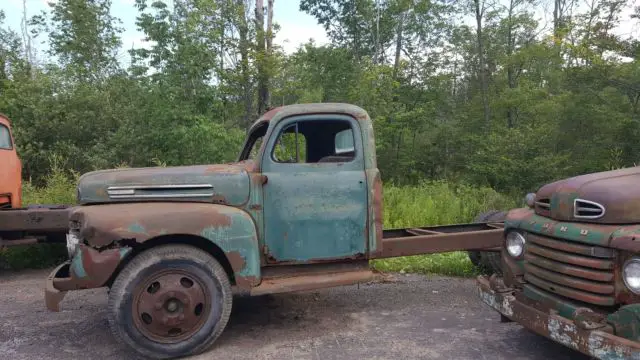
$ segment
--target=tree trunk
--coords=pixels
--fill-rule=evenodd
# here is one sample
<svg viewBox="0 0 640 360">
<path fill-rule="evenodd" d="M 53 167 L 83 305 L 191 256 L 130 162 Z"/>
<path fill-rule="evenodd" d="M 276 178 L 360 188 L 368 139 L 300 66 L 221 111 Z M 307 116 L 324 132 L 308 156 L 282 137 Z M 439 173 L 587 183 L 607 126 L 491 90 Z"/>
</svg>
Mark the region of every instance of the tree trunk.
<svg viewBox="0 0 640 360">
<path fill-rule="evenodd" d="M 266 52 L 269 66 L 271 64 L 272 56 L 273 31 L 273 25 L 272 27 L 273 19 L 273 12 L 274 0 L 268 0 L 267 28 L 266 45 Z M 269 74 L 268 71 L 265 75 L 265 84 L 264 95 L 265 107 L 268 108 L 271 106 L 270 81 Z"/>
<path fill-rule="evenodd" d="M 479 64 L 479 76 L 481 84 L 481 91 L 485 125 L 485 130 L 489 132 L 490 126 L 490 112 L 488 100 L 488 82 L 486 70 L 486 64 L 484 50 L 482 30 L 482 20 L 484 13 L 484 1 L 481 8 L 480 2 L 485 0 L 474 0 L 476 21 L 477 27 L 476 31 L 477 39 L 477 45 Z"/>
<path fill-rule="evenodd" d="M 402 11 L 398 20 L 397 32 L 396 36 L 396 41 L 395 58 L 393 72 L 393 79 L 397 79 L 400 63 L 400 57 L 402 49 L 403 29 L 404 15 L 406 14 Z"/>
<path fill-rule="evenodd" d="M 262 115 L 266 111 L 267 107 L 268 87 L 267 86 L 266 61 L 267 56 L 265 49 L 265 43 L 266 39 L 264 27 L 264 4 L 263 0 L 256 0 L 255 16 L 256 32 L 256 47 L 258 55 L 257 62 L 256 60 L 258 75 L 258 102 L 257 106 L 258 116 Z"/>
<path fill-rule="evenodd" d="M 241 71 L 242 85 L 245 108 L 244 121 L 243 125 L 248 126 L 252 123 L 252 105 L 253 104 L 251 90 L 249 67 L 248 50 L 249 46 L 248 39 L 248 26 L 247 19 L 245 15 L 245 5 L 244 0 L 237 0 L 240 15 L 239 22 L 240 51 L 241 59 Z"/>
<path fill-rule="evenodd" d="M 510 89 L 516 89 L 516 81 L 514 72 L 514 66 L 513 62 L 511 58 L 513 51 L 514 46 L 513 33 L 513 20 L 514 4 L 514 0 L 511 0 L 510 3 L 508 15 L 507 43 L 507 57 L 508 61 L 507 68 L 508 85 Z M 510 105 L 509 105 L 507 113 L 508 117 L 507 122 L 508 127 L 511 128 L 515 125 L 515 118 L 517 111 L 517 109 Z"/>
</svg>

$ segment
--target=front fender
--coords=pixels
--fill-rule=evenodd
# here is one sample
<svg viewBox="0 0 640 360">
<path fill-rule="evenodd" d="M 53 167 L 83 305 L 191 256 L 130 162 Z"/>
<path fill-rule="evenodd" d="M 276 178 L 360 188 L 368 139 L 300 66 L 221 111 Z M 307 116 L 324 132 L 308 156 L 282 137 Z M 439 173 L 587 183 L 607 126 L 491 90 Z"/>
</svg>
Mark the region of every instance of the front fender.
<svg viewBox="0 0 640 360">
<path fill-rule="evenodd" d="M 240 288 L 249 288 L 260 283 L 261 278 L 260 267 L 260 254 L 255 223 L 247 212 L 230 206 L 201 203 L 189 203 L 148 202 L 144 203 L 125 203 L 83 206 L 72 209 L 69 216 L 70 227 L 77 229 L 80 238 L 92 247 L 99 249 L 109 247 L 120 241 L 142 243 L 160 236 L 173 235 L 192 235 L 207 239 L 220 248 L 225 254 L 233 270 L 236 283 Z"/>
</svg>

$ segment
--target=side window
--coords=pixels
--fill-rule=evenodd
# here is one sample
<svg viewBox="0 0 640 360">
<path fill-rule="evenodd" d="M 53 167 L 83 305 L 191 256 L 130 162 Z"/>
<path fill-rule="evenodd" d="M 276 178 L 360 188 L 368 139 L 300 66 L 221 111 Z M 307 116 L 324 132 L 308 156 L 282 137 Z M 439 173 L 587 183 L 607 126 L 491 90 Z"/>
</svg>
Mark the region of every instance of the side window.
<svg viewBox="0 0 640 360">
<path fill-rule="evenodd" d="M 303 120 L 286 126 L 277 137 L 272 153 L 273 161 L 281 163 L 341 163 L 350 162 L 355 159 L 355 143 L 354 132 L 350 121 L 340 119 L 324 119 L 320 120 Z"/>
<path fill-rule="evenodd" d="M 335 137 L 335 153 L 336 155 L 348 153 L 353 153 L 355 149 L 354 144 L 353 129 L 347 129 L 337 133 Z"/>
<path fill-rule="evenodd" d="M 306 162 L 306 139 L 304 135 L 299 132 L 298 125 L 297 123 L 288 126 L 281 132 L 276 142 L 272 155 L 274 160 L 281 163 L 293 163 Z"/>
<path fill-rule="evenodd" d="M 9 130 L 6 126 L 0 124 L 0 149 L 10 150 L 13 149 L 13 146 Z"/>
</svg>

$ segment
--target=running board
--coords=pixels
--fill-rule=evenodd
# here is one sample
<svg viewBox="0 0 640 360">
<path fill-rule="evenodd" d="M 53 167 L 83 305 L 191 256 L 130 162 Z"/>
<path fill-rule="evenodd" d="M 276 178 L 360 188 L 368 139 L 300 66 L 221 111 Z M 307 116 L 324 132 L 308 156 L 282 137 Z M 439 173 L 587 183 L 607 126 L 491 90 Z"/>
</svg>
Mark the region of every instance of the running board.
<svg viewBox="0 0 640 360">
<path fill-rule="evenodd" d="M 352 270 L 343 272 L 310 274 L 295 276 L 268 278 L 263 279 L 260 285 L 250 290 L 250 295 L 253 296 L 269 294 L 282 293 L 310 290 L 339 286 L 350 285 L 369 282 L 373 280 L 375 275 L 370 269 L 363 269 L 359 270 Z"/>
</svg>

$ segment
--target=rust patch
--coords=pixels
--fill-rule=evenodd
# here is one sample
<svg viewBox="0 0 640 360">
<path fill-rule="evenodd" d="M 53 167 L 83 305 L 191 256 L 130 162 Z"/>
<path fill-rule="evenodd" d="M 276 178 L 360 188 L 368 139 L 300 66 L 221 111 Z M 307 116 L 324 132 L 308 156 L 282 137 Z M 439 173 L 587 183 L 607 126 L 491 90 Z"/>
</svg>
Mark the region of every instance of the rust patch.
<svg viewBox="0 0 640 360">
<path fill-rule="evenodd" d="M 207 228 L 227 227 L 231 225 L 230 215 L 216 205 L 197 203 L 127 203 L 75 208 L 70 214 L 69 219 L 80 224 L 80 236 L 94 246 L 100 248 L 119 240 L 132 239 L 140 243 L 157 236 L 165 235 L 169 229 L 166 217 L 171 214 L 171 232 L 175 234 L 191 234 Z"/>
<path fill-rule="evenodd" d="M 225 196 L 218 194 L 217 194 L 212 197 L 212 203 L 217 204 L 222 204 L 224 205 L 228 204 L 228 203 Z"/>
<path fill-rule="evenodd" d="M 231 251 L 233 252 L 228 252 L 225 254 L 234 272 L 238 272 L 242 270 L 244 268 L 245 264 L 245 260 L 241 255 L 240 253 L 236 251 Z"/>
<path fill-rule="evenodd" d="M 640 356 L 640 343 L 615 334 L 614 329 L 607 321 L 603 315 L 599 314 L 588 308 L 577 308 L 571 315 L 574 320 L 558 315 L 555 311 L 550 311 L 537 302 L 529 300 L 523 296 L 521 291 L 512 289 L 503 293 L 497 288 L 484 276 L 477 277 L 478 293 L 482 301 L 501 314 L 531 330 L 558 343 L 592 357 L 603 359 L 625 359 L 636 358 Z"/>
<path fill-rule="evenodd" d="M 383 245 L 383 220 L 384 222 L 383 213 L 383 187 L 381 178 L 379 172 L 375 178 L 373 186 L 374 191 L 373 204 L 375 217 L 375 221 L 374 228 L 375 226 L 376 246 L 376 251 L 382 251 Z"/>
<path fill-rule="evenodd" d="M 262 210 L 262 206 L 259 204 L 252 204 L 251 206 L 250 204 L 250 209 L 254 211 L 260 211 Z"/>
<path fill-rule="evenodd" d="M 234 166 L 238 164 L 236 163 L 231 163 L 230 166 L 226 164 L 216 164 L 208 166 L 205 170 L 205 173 L 230 174 L 237 174 L 242 173 L 243 169 L 243 168 L 239 166 Z"/>
</svg>

